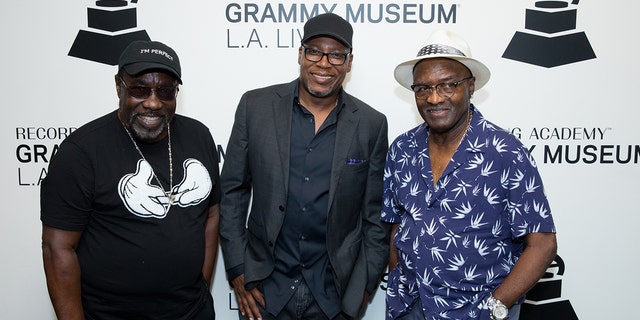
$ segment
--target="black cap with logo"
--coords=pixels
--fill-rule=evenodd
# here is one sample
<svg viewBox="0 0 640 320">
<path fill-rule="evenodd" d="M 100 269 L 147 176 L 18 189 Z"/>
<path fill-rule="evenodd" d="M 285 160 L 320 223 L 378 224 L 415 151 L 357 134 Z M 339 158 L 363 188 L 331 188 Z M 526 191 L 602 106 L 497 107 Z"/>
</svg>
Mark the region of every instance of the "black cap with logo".
<svg viewBox="0 0 640 320">
<path fill-rule="evenodd" d="M 123 51 L 119 59 L 119 69 L 123 68 L 128 74 L 136 76 L 145 72 L 153 70 L 161 70 L 166 71 L 171 74 L 182 84 L 181 75 L 181 69 L 179 59 L 175 51 L 167 45 L 157 41 L 133 41 Z"/>
</svg>

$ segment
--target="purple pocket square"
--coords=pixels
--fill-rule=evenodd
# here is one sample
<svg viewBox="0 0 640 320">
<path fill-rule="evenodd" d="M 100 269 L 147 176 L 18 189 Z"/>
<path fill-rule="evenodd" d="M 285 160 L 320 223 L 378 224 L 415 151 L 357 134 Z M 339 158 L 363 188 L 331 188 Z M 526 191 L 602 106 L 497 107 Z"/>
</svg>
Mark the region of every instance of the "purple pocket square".
<svg viewBox="0 0 640 320">
<path fill-rule="evenodd" d="M 347 159 L 346 161 L 346 165 L 355 165 L 367 162 L 367 160 L 365 159 Z"/>
</svg>

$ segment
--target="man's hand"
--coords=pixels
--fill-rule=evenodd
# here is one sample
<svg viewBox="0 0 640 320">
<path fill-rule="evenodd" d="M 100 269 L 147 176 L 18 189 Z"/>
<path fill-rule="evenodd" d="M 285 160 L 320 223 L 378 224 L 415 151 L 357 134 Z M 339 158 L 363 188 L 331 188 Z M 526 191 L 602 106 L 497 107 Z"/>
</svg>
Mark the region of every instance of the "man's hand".
<svg viewBox="0 0 640 320">
<path fill-rule="evenodd" d="M 258 288 L 254 288 L 249 291 L 245 290 L 244 281 L 244 274 L 243 274 L 232 280 L 232 285 L 234 289 L 235 294 L 239 309 L 242 315 L 247 317 L 250 319 L 254 319 L 261 320 L 262 318 L 256 303 L 258 303 L 265 309 L 265 302 L 262 294 Z"/>
</svg>

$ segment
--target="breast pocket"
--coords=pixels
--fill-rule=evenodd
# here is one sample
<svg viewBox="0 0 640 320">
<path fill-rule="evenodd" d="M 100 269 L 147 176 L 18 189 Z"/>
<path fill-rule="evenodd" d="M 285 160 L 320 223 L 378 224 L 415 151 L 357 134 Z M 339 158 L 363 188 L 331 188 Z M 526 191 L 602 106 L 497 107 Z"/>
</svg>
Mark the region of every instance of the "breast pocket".
<svg viewBox="0 0 640 320">
<path fill-rule="evenodd" d="M 368 175 L 369 163 L 366 161 L 354 164 L 345 164 L 341 174 L 339 185 L 342 186 L 340 190 L 344 195 L 348 194 L 353 200 L 358 199 L 363 195 L 366 188 Z"/>
<path fill-rule="evenodd" d="M 356 172 L 367 170 L 369 166 L 369 164 L 368 160 L 364 159 L 347 159 L 345 162 L 345 169 L 348 170 Z"/>
</svg>

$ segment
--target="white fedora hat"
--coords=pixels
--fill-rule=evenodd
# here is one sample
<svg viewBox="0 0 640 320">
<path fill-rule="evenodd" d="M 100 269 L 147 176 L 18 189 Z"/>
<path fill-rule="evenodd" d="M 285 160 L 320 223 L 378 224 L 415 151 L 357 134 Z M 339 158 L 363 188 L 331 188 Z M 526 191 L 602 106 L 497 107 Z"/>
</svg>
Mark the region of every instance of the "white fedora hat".
<svg viewBox="0 0 640 320">
<path fill-rule="evenodd" d="M 447 58 L 455 60 L 465 65 L 471 72 L 475 78 L 475 89 L 478 90 L 484 86 L 488 81 L 490 77 L 490 70 L 481 62 L 473 58 L 467 42 L 458 35 L 448 30 L 438 30 L 431 34 L 424 45 L 419 50 L 417 56 L 409 59 L 401 63 L 395 68 L 394 75 L 396 80 L 404 87 L 410 90 L 413 83 L 413 71 L 415 64 L 424 59 L 437 58 Z"/>
</svg>

